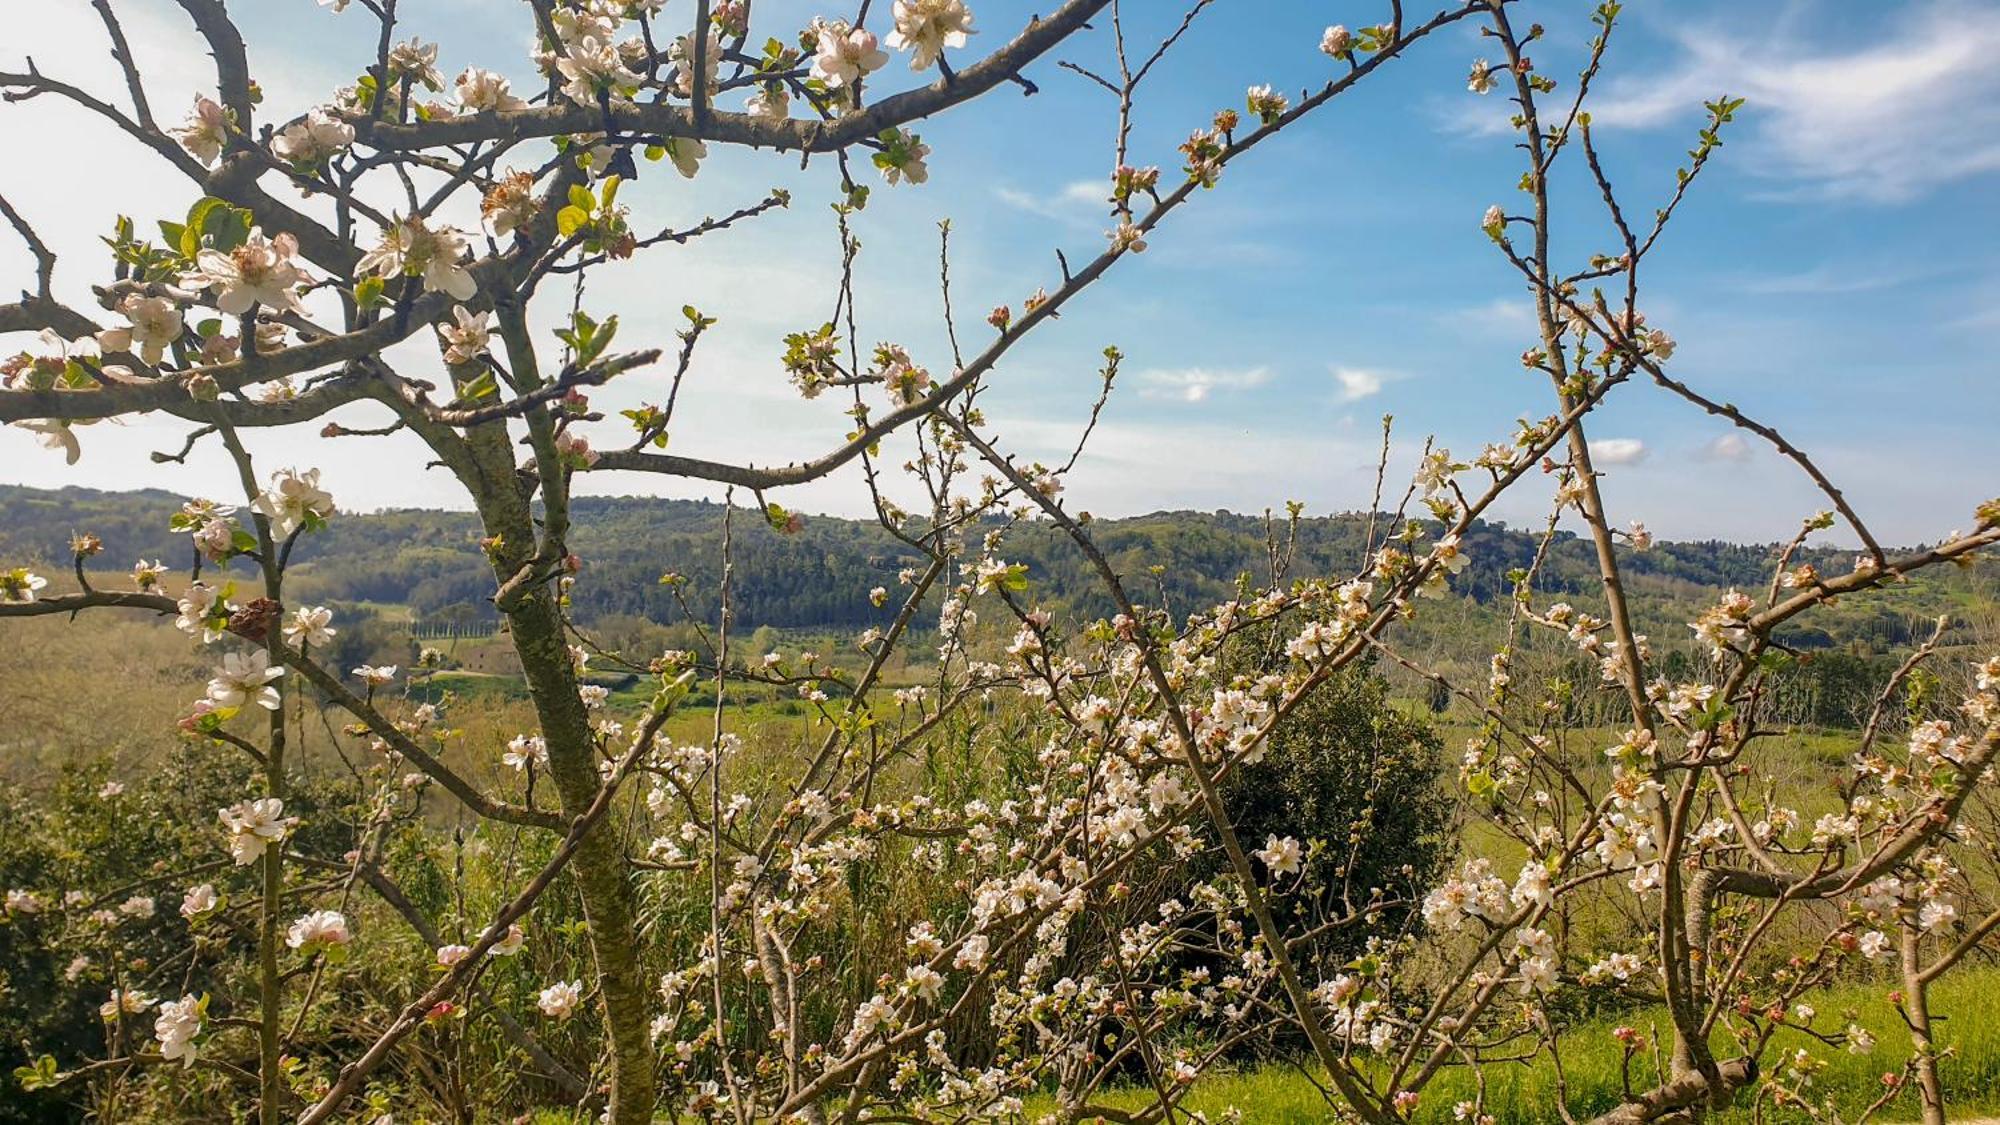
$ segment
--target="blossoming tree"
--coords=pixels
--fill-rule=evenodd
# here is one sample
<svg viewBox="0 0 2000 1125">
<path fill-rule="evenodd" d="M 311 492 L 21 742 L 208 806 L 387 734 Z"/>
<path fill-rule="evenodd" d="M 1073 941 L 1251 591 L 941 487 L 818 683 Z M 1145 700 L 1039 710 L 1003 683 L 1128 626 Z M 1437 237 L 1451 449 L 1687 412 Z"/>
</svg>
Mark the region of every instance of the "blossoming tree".
<svg viewBox="0 0 2000 1125">
<path fill-rule="evenodd" d="M 0 570 L 0 617 L 120 610 L 160 614 L 216 652 L 216 673 L 179 724 L 190 739 L 254 761 L 262 792 L 217 811 L 217 854 L 256 877 L 240 902 L 189 872 L 180 911 L 196 932 L 249 909 L 255 949 L 226 998 L 132 981 L 106 1001 L 102 1057 L 42 1060 L 20 1079 L 47 1088 L 168 1066 L 190 1068 L 269 1122 L 352 1115 L 416 1030 L 451 1013 L 486 1009 L 557 1087 L 611 1121 L 1007 1118 L 1045 1089 L 1058 1119 L 1196 1120 L 1183 1102 L 1204 1069 L 1252 1042 L 1297 1041 L 1332 1113 L 1374 1123 L 1411 1119 L 1440 1073 L 1562 1058 L 1552 1011 L 1572 992 L 1658 1002 L 1669 1016 L 1663 1061 L 1648 1078 L 1638 1031 L 1624 1034 L 1628 1095 L 1601 1122 L 1678 1121 L 1745 1096 L 1804 1104 L 1810 1055 L 1771 1057 L 1781 1026 L 1856 1048 L 1866 1033 L 1817 1025 L 1811 997 L 1863 961 L 1893 961 L 1916 1050 L 1890 1071 L 1883 1104 L 1911 1086 L 1928 1121 L 1944 1120 L 1925 989 L 2000 926 L 2000 911 L 1953 925 L 1978 892 L 1961 872 L 1968 798 L 2000 749 L 2000 662 L 1951 673 L 1956 699 L 1899 710 L 1901 684 L 1939 657 L 1935 642 L 1913 652 L 1856 739 L 1837 811 L 1812 823 L 1742 792 L 1769 735 L 1765 693 L 1793 658 L 1779 627 L 2000 540 L 2000 505 L 1980 509 L 1974 529 L 1908 555 L 1888 552 L 1814 462 L 1775 430 L 1668 373 L 1675 341 L 1641 314 L 1643 266 L 1740 104 L 1723 98 L 1649 222 L 1634 225 L 1596 155 L 1586 103 L 1619 11 L 1602 5 L 1585 71 L 1564 84 L 1533 66 L 1506 2 L 1471 0 L 1294 45 L 1327 73 L 1295 99 L 1261 84 L 1191 133 L 1173 172 L 1128 149 L 1134 101 L 1162 55 L 1202 29 L 1203 0 L 1141 44 L 1118 0 L 1067 0 L 975 58 L 964 0 L 897 0 L 754 36 L 749 0 L 530 0 L 534 89 L 472 65 L 447 82 L 437 46 L 401 37 L 395 0 L 321 0 L 379 27 L 379 50 L 328 103 L 282 119 L 265 110 L 244 40 L 221 0 L 179 0 L 214 57 L 214 81 L 179 124 L 158 120 L 111 0 L 94 0 L 118 70 L 112 77 L 0 72 L 8 102 L 63 99 L 100 116 L 191 179 L 203 199 L 152 237 L 120 220 L 92 309 L 59 299 L 54 259 L 27 216 L 0 202 L 38 267 L 0 332 L 40 335 L 4 365 L 0 422 L 32 429 L 73 462 L 88 452 L 87 422 L 161 412 L 228 450 L 242 495 L 192 501 L 168 518 L 192 543 L 188 574 L 143 561 L 118 590 L 91 585 L 79 535 L 73 592 L 25 568 Z M 1518 273 L 1537 315 L 1522 367 L 1549 386 L 1550 407 L 1465 461 L 1430 447 L 1400 504 L 1379 512 L 1355 573 L 1288 578 L 1276 549 L 1266 585 L 1181 617 L 1128 584 L 1060 493 L 1090 434 L 1061 465 L 1024 464 L 1002 446 L 978 401 L 1015 345 L 1134 257 L 1252 150 L 1460 20 L 1481 27 L 1497 63 L 1475 63 L 1469 92 L 1511 97 L 1524 167 L 1516 199 L 1471 222 Z M 1106 40 L 1115 69 L 1069 66 L 1107 94 L 1117 121 L 1103 250 L 992 310 L 984 343 L 930 357 L 894 341 L 864 348 L 852 296 L 864 162 L 891 185 L 923 185 L 931 152 L 911 127 L 1011 83 L 1083 35 Z M 663 452 L 707 317 L 692 309 L 678 339 L 615 352 L 617 293 L 582 296 L 582 279 L 607 262 L 715 236 L 790 202 L 778 192 L 695 228 L 646 234 L 618 189 L 648 160 L 694 178 L 714 144 L 828 161 L 846 267 L 828 316 L 771 346 L 799 393 L 851 395 L 852 432 L 783 467 L 722 463 Z M 786 533 L 799 519 L 769 496 L 852 466 L 883 527 L 922 561 L 871 598 L 896 607 L 856 676 L 817 658 L 744 657 L 725 608 L 697 652 L 606 652 L 569 618 L 571 489 L 579 474 L 652 474 L 713 483 L 757 500 L 740 534 Z M 480 752 L 513 768 L 517 786 L 493 791 L 453 764 L 446 715 L 397 695 L 397 668 L 327 666 L 338 616 L 287 591 L 293 547 L 339 517 L 337 480 L 254 464 L 243 431 L 320 424 L 325 441 L 371 436 L 327 417 L 362 401 L 387 409 L 461 485 L 483 524 L 496 608 L 525 675 L 535 728 Z M 1272 730 L 1336 675 L 1378 658 L 1434 679 L 1481 723 L 1458 772 L 1458 806 L 1514 843 L 1519 863 L 1474 856 L 1441 885 L 1325 886 L 1366 822 L 1240 838 L 1221 787 L 1267 752 Z M 1705 662 L 1684 680 L 1660 674 L 1621 585 L 1621 558 L 1651 541 L 1607 512 L 1585 432 L 1595 409 L 1649 387 L 1766 440 L 1827 494 L 1758 593 L 1733 593 L 1692 622 Z M 1397 629 L 1466 567 L 1465 536 L 1501 495 L 1553 481 L 1545 548 L 1565 513 L 1588 529 L 1603 587 L 1583 608 L 1538 594 L 1542 557 L 1514 575 L 1512 615 L 1485 684 L 1455 684 L 1397 648 Z M 402 892 L 383 863 L 383 834 L 433 788 L 494 829 L 546 836 L 546 853 L 467 940 L 451 941 Z M 347 1051 L 300 1036 L 355 931 L 347 888 L 375 894 L 434 950 L 435 971 Z M 306 848 L 289 801 L 304 698 L 337 711 L 390 768 L 356 775 L 371 816 L 342 853 Z M 952 905 L 912 920 L 857 996 L 826 971 L 874 860 L 910 854 L 958 892 Z M 1010 702 L 1032 756 L 1001 801 L 930 792 L 908 764 L 996 699 Z M 1558 687 L 1516 683 L 1515 654 L 1544 634 L 1591 657 L 1626 720 L 1615 745 L 1576 752 L 1550 719 Z M 537 901 L 561 880 L 581 896 L 590 958 L 546 979 L 531 1012 L 481 999 L 480 974 L 533 946 Z M 1005 559 L 1009 532 L 1029 519 L 1053 524 L 1091 564 L 1117 613 L 1098 622 L 1063 621 L 1036 603 L 1031 575 Z M 779 776 L 749 772 L 722 700 L 749 682 L 798 692 L 814 713 L 813 745 Z M 1605 208 L 1572 224 L 1610 248 L 1576 264 L 1558 260 L 1550 183 L 1579 176 Z M 626 435 L 590 408 L 590 389 L 664 362 L 674 369 L 666 403 L 625 411 Z M 1646 940 L 1595 948 L 1558 921 L 1590 900 L 1641 913 Z M 657 678 L 650 705 L 619 717 L 579 674 L 592 659 Z M 935 683 L 884 689 L 883 668 L 935 615 Z M 1807 535 L 1839 521 L 1863 549 L 1851 573 L 1798 563 Z M 711 736 L 678 746 L 661 731 L 695 684 L 713 684 Z M 1164 895 L 1135 894 L 1154 871 L 1206 851 L 1218 873 Z M 1332 929 L 1359 933 L 1363 956 L 1321 975 L 1301 954 Z M 28 886 L 7 891 L 11 918 L 58 916 L 81 905 Z M 595 1048 L 579 1065 L 556 1058 L 540 1037 L 583 1025 Z M 415 372 L 389 349 L 428 338 L 438 346 L 432 369 Z M 972 643 L 981 613 L 1013 632 L 1002 653 Z M 530 328 L 537 299 L 568 307 L 552 338 Z M 1098 1099 L 1113 1081 L 1150 1091 L 1136 1112 Z M 441 217 L 476 199 L 484 230 L 459 230 Z M 900 61 L 929 81 L 882 97 Z M 880 452 L 893 438 L 915 449 L 899 471 Z M 978 1053 L 955 1038 L 970 1023 L 987 1029 Z M 660 922 L 663 895 L 700 904 Z M 152 1045 L 125 1028 L 151 1014 Z"/>
</svg>

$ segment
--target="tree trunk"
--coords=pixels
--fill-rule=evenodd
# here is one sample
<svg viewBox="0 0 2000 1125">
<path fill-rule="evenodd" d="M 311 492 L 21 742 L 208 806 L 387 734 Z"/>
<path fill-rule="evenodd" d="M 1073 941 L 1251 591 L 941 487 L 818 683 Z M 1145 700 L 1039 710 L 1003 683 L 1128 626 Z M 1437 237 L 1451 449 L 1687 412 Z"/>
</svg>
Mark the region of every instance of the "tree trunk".
<svg viewBox="0 0 2000 1125">
<path fill-rule="evenodd" d="M 608 817 L 583 839 L 570 868 L 579 886 L 589 930 L 599 992 L 611 1048 L 611 1123 L 641 1125 L 652 1120 L 654 1098 L 649 1023 L 649 993 L 640 963 L 633 902 L 626 861 L 615 825 Z M 513 643 L 520 657 L 547 744 L 550 772 L 567 815 L 579 815 L 591 804 L 600 784 L 590 730 L 555 602 L 547 590 L 537 590 L 509 615 Z"/>
<path fill-rule="evenodd" d="M 1920 932 L 1912 923 L 1900 923 L 1901 966 L 1904 979 L 1904 1010 L 1909 1027 L 1918 1088 L 1921 1100 L 1923 1125 L 1945 1125 L 1944 1099 L 1938 1069 L 1927 999 L 1927 984 L 1923 975 L 1920 951 Z"/>
<path fill-rule="evenodd" d="M 650 1032 L 650 992 L 641 966 L 630 871 L 615 820 L 605 816 L 582 841 L 568 868 L 580 891 L 592 949 L 596 983 L 610 1049 L 610 1125 L 649 1125 L 655 1100 Z M 546 746 L 550 773 L 566 815 L 580 816 L 591 804 L 601 784 L 593 738 L 555 597 L 546 582 L 534 585 L 502 605 Z M 535 523 L 504 425 L 487 425 L 468 430 L 462 445 L 447 435 L 425 435 L 473 496 L 492 546 L 490 555 L 496 578 L 504 585 L 537 557 Z"/>
</svg>

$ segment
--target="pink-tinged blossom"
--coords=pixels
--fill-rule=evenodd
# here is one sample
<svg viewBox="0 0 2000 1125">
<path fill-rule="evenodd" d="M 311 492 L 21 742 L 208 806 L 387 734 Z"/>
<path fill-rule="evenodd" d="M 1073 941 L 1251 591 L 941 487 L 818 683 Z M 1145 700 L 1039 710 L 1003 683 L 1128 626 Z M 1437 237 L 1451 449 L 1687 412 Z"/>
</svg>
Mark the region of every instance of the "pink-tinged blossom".
<svg viewBox="0 0 2000 1125">
<path fill-rule="evenodd" d="M 449 365 L 461 365 L 473 362 L 478 356 L 487 352 L 490 342 L 489 312 L 472 313 L 462 305 L 454 306 L 453 315 L 455 323 L 440 326 L 438 330 L 445 343 L 444 358 Z"/>
<path fill-rule="evenodd" d="M 867 30 L 851 28 L 845 21 L 823 20 L 816 23 L 817 50 L 811 71 L 812 77 L 835 89 L 851 85 L 868 73 L 886 65 L 888 54 L 879 48 L 877 38 Z"/>
<path fill-rule="evenodd" d="M 97 343 L 106 352 L 132 352 L 149 365 L 158 365 L 171 345 L 180 339 L 184 329 L 183 314 L 177 305 L 163 297 L 128 294 L 119 303 L 118 310 L 128 321 L 128 327 L 110 329 L 98 334 Z"/>
<path fill-rule="evenodd" d="M 203 883 L 188 889 L 185 893 L 179 908 L 180 916 L 192 920 L 215 910 L 221 902 L 213 884 Z"/>
<path fill-rule="evenodd" d="M 580 1005 L 582 994 L 581 981 L 559 981 L 541 990 L 536 1004 L 545 1016 L 558 1020 L 567 1020 L 574 1014 Z"/>
<path fill-rule="evenodd" d="M 301 120 L 286 127 L 271 141 L 274 155 L 297 166 L 315 166 L 349 148 L 355 139 L 355 130 L 327 108 L 313 108 Z"/>
<path fill-rule="evenodd" d="M 231 607 L 223 600 L 219 591 L 201 582 L 193 582 L 178 602 L 179 615 L 175 621 L 176 628 L 191 635 L 199 635 L 204 643 L 212 643 L 224 634 Z"/>
<path fill-rule="evenodd" d="M 229 835 L 228 848 L 238 866 L 248 865 L 260 859 L 269 845 L 283 840 L 298 825 L 298 818 L 283 816 L 283 801 L 278 798 L 267 797 L 243 802 L 218 811 L 218 818 Z"/>
<path fill-rule="evenodd" d="M 230 125 L 228 113 L 220 104 L 205 96 L 197 95 L 186 123 L 169 131 L 189 153 L 204 166 L 213 166 L 227 143 Z"/>
<path fill-rule="evenodd" d="M 439 48 L 437 44 L 425 44 L 415 37 L 392 47 L 388 54 L 388 68 L 392 81 L 404 79 L 432 90 L 442 89 L 443 79 L 436 65 Z"/>
<path fill-rule="evenodd" d="M 644 81 L 643 77 L 626 67 L 622 53 L 614 43 L 587 37 L 569 46 L 567 53 L 557 60 L 556 67 L 564 82 L 560 92 L 578 105 L 597 107 L 601 96 L 613 101 L 628 101 Z"/>
<path fill-rule="evenodd" d="M 286 312 L 303 312 L 295 287 L 308 279 L 305 272 L 293 259 L 299 250 L 295 237 L 285 232 L 267 240 L 260 229 L 253 228 L 243 244 L 225 253 L 214 249 L 201 249 L 196 258 L 196 269 L 182 275 L 181 284 L 196 289 L 214 289 L 217 310 L 229 316 L 242 316 L 255 305 Z"/>
<path fill-rule="evenodd" d="M 303 950 L 347 945 L 352 939 L 345 916 L 338 911 L 322 910 L 308 913 L 295 920 L 288 929 L 285 943 L 291 948 Z"/>
</svg>

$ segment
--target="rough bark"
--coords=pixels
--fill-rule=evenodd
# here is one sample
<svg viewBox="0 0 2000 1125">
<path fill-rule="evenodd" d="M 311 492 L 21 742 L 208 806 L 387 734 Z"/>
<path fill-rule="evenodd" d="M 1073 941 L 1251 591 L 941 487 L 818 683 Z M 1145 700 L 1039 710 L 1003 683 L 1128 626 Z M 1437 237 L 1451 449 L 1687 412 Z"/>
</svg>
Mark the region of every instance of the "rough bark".
<svg viewBox="0 0 2000 1125">
<path fill-rule="evenodd" d="M 1717 1064 L 1715 1083 L 1701 1072 L 1692 1070 L 1680 1073 L 1667 1082 L 1592 1120 L 1588 1125 L 1646 1125 L 1652 1123 L 1693 1121 L 1690 1111 L 1707 1101 L 1713 1106 L 1712 1093 L 1718 1090 L 1726 1097 L 1757 1081 L 1758 1069 L 1755 1060 L 1746 1056 L 1722 1061 Z"/>
</svg>

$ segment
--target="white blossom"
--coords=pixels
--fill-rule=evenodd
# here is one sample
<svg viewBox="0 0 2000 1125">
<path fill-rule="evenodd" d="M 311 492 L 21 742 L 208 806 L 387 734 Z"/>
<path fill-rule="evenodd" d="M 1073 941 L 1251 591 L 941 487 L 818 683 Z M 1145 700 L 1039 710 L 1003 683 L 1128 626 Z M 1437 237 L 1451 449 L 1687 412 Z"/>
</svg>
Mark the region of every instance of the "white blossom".
<svg viewBox="0 0 2000 1125">
<path fill-rule="evenodd" d="M 397 219 L 383 234 L 380 243 L 356 262 L 355 271 L 358 276 L 376 275 L 384 277 L 403 276 L 422 277 L 424 291 L 441 291 L 460 301 L 471 300 L 477 289 L 475 279 L 460 263 L 470 244 L 461 232 L 450 226 L 428 227 L 419 216 Z"/>
<path fill-rule="evenodd" d="M 356 136 L 354 128 L 325 108 L 313 108 L 301 120 L 286 127 L 272 140 L 272 150 L 280 158 L 298 166 L 317 165 L 351 146 Z"/>
<path fill-rule="evenodd" d="M 1255 853 L 1275 877 L 1296 874 L 1301 868 L 1303 852 L 1299 841 L 1289 836 L 1280 838 L 1274 834 L 1267 837 L 1266 846 Z"/>
<path fill-rule="evenodd" d="M 242 802 L 218 811 L 218 818 L 229 833 L 228 849 L 238 865 L 248 865 L 260 859 L 269 845 L 284 839 L 298 823 L 298 818 L 283 816 L 283 801 L 275 796 Z"/>
<path fill-rule="evenodd" d="M 300 607 L 288 617 L 283 627 L 284 636 L 295 644 L 302 645 L 325 646 L 339 631 L 331 627 L 333 615 L 329 607 L 315 607 Z"/>
<path fill-rule="evenodd" d="M 526 108 L 526 101 L 511 93 L 509 80 L 503 76 L 478 67 L 470 67 L 460 74 L 454 84 L 455 94 L 462 111 L 467 113 L 512 111 Z"/>
<path fill-rule="evenodd" d="M 963 0 L 896 0 L 893 10 L 894 29 L 887 39 L 887 44 L 894 49 L 912 51 L 911 68 L 921 72 L 936 63 L 945 47 L 959 48 L 964 46 L 969 35 L 974 33 L 972 17 Z"/>
<path fill-rule="evenodd" d="M 270 666 L 268 653 L 262 649 L 224 653 L 222 664 L 207 686 L 206 697 L 211 704 L 223 708 L 242 708 L 253 704 L 274 711 L 280 708 L 281 700 L 279 690 L 270 685 L 284 674 L 284 668 Z"/>
<path fill-rule="evenodd" d="M 171 345 L 180 339 L 184 330 L 184 317 L 179 307 L 166 297 L 128 294 L 119 302 L 118 311 L 127 319 L 129 327 L 110 329 L 98 334 L 97 343 L 105 352 L 135 352 L 147 365 L 158 365 Z"/>
<path fill-rule="evenodd" d="M 438 330 L 446 345 L 444 356 L 446 363 L 456 366 L 471 363 L 478 356 L 487 352 L 490 341 L 489 312 L 472 313 L 461 304 L 453 308 L 454 324 L 441 325 Z"/>
<path fill-rule="evenodd" d="M 206 248 L 196 255 L 196 269 L 180 276 L 182 285 L 198 289 L 214 289 L 216 308 L 225 315 L 242 316 L 255 305 L 288 312 L 304 311 L 294 289 L 308 277 L 293 260 L 299 249 L 296 239 L 289 233 L 281 233 L 267 240 L 259 228 L 252 228 L 243 244 L 227 252 Z"/>
<path fill-rule="evenodd" d="M 544 1015 L 557 1020 L 565 1020 L 571 1017 L 580 1005 L 582 994 L 580 981 L 559 981 L 541 990 L 537 1004 Z"/>
<path fill-rule="evenodd" d="M 168 1061 L 180 1061 L 184 1067 L 192 1066 L 197 1056 L 197 1047 L 193 1040 L 202 1030 L 201 1003 L 192 995 L 185 995 L 181 1000 L 163 1002 L 154 1025 L 155 1036 L 160 1045 L 161 1056 Z"/>
<path fill-rule="evenodd" d="M 309 947 L 325 947 L 346 945 L 352 940 L 345 916 L 338 911 L 322 910 L 308 913 L 295 920 L 287 930 L 286 943 L 291 949 L 305 949 Z"/>
</svg>

